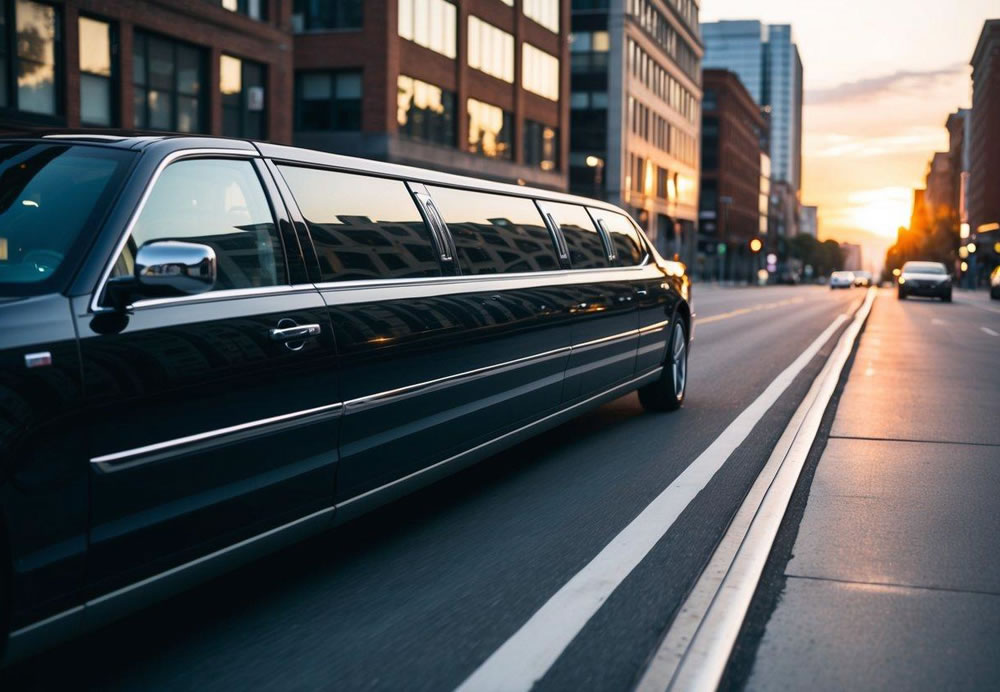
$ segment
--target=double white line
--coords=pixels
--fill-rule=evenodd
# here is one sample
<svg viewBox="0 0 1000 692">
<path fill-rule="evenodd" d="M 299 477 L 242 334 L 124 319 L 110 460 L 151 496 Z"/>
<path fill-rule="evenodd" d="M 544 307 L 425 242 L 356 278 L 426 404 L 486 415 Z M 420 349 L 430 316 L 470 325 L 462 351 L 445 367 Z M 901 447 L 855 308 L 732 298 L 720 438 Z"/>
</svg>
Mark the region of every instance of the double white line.
<svg viewBox="0 0 1000 692">
<path fill-rule="evenodd" d="M 493 690 L 509 692 L 528 690 L 543 676 L 606 600 L 666 533 L 687 506 L 710 481 L 760 420 L 848 317 L 841 313 L 713 442 L 697 458 L 594 558 L 558 591 L 516 632 L 458 687 L 461 692 L 480 692 Z M 865 301 L 814 385 L 807 400 L 818 406 L 821 392 L 814 393 L 819 382 L 828 402 L 840 372 L 874 299 L 876 289 L 870 289 Z M 674 678 L 678 668 L 675 664 L 665 675 L 647 673 L 643 681 L 647 689 L 664 689 Z M 724 654 L 717 675 L 711 674 L 717 684 L 736 633 L 727 648 L 715 646 L 710 657 Z M 802 434 L 790 437 L 807 452 L 813 438 L 800 423 Z M 743 608 L 738 614 L 737 633 L 747 608 Z M 756 584 L 755 578 L 747 596 L 747 606 Z M 776 450 L 781 448 L 788 435 L 787 430 Z M 822 413 L 815 416 L 817 428 Z M 709 683 L 701 689 L 715 687 Z M 658 685 L 665 676 L 666 684 Z"/>
</svg>

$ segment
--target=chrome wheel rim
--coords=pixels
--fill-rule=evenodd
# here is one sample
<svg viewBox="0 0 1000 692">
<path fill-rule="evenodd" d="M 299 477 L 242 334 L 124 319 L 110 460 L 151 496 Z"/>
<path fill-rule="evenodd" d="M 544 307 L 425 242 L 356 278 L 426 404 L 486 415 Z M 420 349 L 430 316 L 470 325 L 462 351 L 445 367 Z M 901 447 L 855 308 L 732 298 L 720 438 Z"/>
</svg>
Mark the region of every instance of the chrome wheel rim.
<svg viewBox="0 0 1000 692">
<path fill-rule="evenodd" d="M 672 373 L 675 393 L 678 399 L 683 397 L 686 380 L 686 343 L 683 329 L 678 326 L 674 330 L 672 349 Z"/>
</svg>

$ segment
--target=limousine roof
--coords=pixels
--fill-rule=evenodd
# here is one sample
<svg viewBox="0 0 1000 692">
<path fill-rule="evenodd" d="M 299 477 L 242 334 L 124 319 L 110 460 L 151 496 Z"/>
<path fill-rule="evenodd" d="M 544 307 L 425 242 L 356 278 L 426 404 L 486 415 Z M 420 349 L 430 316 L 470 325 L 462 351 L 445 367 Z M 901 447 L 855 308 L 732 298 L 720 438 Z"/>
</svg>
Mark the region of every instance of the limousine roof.
<svg viewBox="0 0 1000 692">
<path fill-rule="evenodd" d="M 10 137 L 5 135 L 0 141 L 14 139 L 54 140 L 140 151 L 149 150 L 164 154 L 178 150 L 199 148 L 230 149 L 241 151 L 257 151 L 264 157 L 313 165 L 406 179 L 427 184 L 436 184 L 475 189 L 546 200 L 574 203 L 621 212 L 620 208 L 600 200 L 545 189 L 499 182 L 422 168 L 283 145 L 238 139 L 182 134 L 153 134 L 124 131 L 54 131 Z"/>
</svg>

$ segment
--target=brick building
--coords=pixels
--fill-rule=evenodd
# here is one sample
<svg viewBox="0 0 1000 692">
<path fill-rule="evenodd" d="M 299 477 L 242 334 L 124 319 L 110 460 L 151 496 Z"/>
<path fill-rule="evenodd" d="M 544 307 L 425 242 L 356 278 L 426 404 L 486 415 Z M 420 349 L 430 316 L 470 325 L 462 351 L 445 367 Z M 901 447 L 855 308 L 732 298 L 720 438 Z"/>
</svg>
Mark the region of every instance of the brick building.
<svg viewBox="0 0 1000 692">
<path fill-rule="evenodd" d="M 295 33 L 295 104 L 294 143 L 307 147 L 558 189 L 567 188 L 569 66 L 568 62 L 569 0 L 337 0 L 327 3 L 296 0 L 291 18 Z"/>
<path fill-rule="evenodd" d="M 146 130 L 168 130 L 263 139 L 291 143 L 292 45 L 289 2 L 275 0 L 0 0 L 0 130 L 95 127 Z"/>
<path fill-rule="evenodd" d="M 704 96 L 702 106 L 701 178 L 699 256 L 707 277 L 719 278 L 721 261 L 721 275 L 727 278 L 745 279 L 754 260 L 749 250 L 750 239 L 757 237 L 765 239 L 768 228 L 768 189 L 764 189 L 768 177 L 762 167 L 762 161 L 766 161 L 766 122 L 760 108 L 736 74 L 727 70 L 707 69 L 703 71 Z M 725 252 L 719 255 L 720 246 L 725 246 Z"/>
</svg>

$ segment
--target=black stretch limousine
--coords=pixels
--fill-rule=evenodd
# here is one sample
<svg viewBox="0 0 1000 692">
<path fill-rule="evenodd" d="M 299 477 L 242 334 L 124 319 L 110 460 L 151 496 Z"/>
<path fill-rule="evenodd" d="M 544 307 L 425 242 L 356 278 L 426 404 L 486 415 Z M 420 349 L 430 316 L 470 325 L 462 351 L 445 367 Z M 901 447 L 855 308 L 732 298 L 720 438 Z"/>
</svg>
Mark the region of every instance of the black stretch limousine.
<svg viewBox="0 0 1000 692">
<path fill-rule="evenodd" d="M 690 284 L 683 265 L 662 259 L 627 214 L 607 203 L 556 193 L 280 146 L 210 138 L 60 135 L 0 140 L 0 606 L 7 661 L 102 623 L 305 535 L 343 522 L 634 389 L 647 409 L 672 410 L 683 404 L 692 320 Z"/>
</svg>

